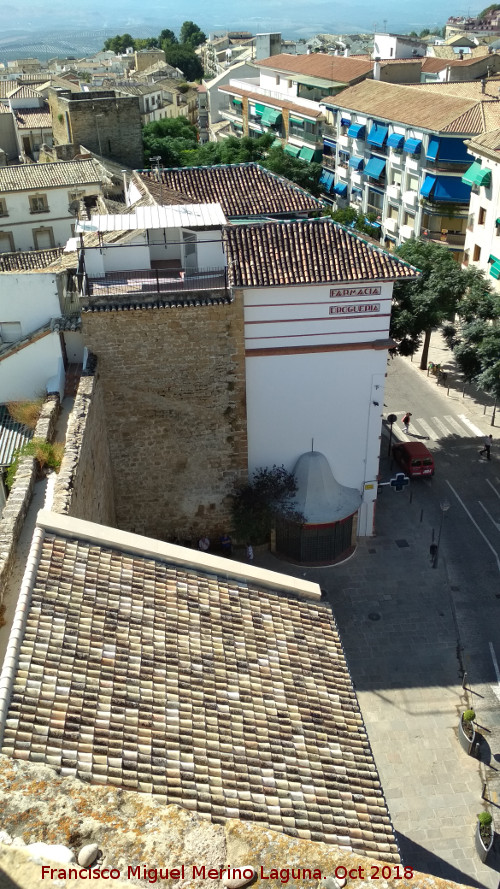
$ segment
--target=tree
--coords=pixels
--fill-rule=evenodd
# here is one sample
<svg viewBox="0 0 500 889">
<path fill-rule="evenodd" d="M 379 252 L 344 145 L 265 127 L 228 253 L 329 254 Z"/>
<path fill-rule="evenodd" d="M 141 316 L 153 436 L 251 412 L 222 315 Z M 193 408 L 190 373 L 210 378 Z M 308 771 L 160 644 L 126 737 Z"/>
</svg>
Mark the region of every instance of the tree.
<svg viewBox="0 0 500 889">
<path fill-rule="evenodd" d="M 164 29 L 160 32 L 158 40 L 161 47 L 164 43 L 171 44 L 177 44 L 178 42 L 177 38 L 175 34 L 172 30 L 168 29 Z"/>
<path fill-rule="evenodd" d="M 180 43 L 187 45 L 194 49 L 197 46 L 206 42 L 206 35 L 201 30 L 198 25 L 191 21 L 185 21 L 181 27 L 180 34 Z"/>
<path fill-rule="evenodd" d="M 159 48 L 159 42 L 158 38 L 151 37 L 149 38 L 138 38 L 134 39 L 134 49 L 137 50 L 153 48 Z"/>
<path fill-rule="evenodd" d="M 260 468 L 255 471 L 252 482 L 236 491 L 233 497 L 232 513 L 234 530 L 239 540 L 257 544 L 268 541 L 276 516 L 282 516 L 300 522 L 305 519 L 296 509 L 295 500 L 297 489 L 296 477 L 283 466 L 274 465 L 272 469 Z"/>
<path fill-rule="evenodd" d="M 443 335 L 448 345 L 453 351 L 458 366 L 468 382 L 474 382 L 478 387 L 496 398 L 500 398 L 500 294 L 490 291 L 484 292 L 484 285 L 481 292 L 481 282 L 479 278 L 477 285 L 472 287 L 460 306 L 460 319 L 443 327 Z"/>
<path fill-rule="evenodd" d="M 281 147 L 271 148 L 268 156 L 263 163 L 265 167 L 276 174 L 289 179 L 317 197 L 321 192 L 320 179 L 322 172 L 321 164 L 317 163 L 308 163 L 302 160 L 292 157 L 285 153 Z"/>
<path fill-rule="evenodd" d="M 104 50 L 110 50 L 118 54 L 125 53 L 129 47 L 134 47 L 134 39 L 130 34 L 126 33 L 122 35 L 115 35 L 115 37 L 109 38 L 104 42 Z"/>
<path fill-rule="evenodd" d="M 331 212 L 331 218 L 335 221 L 345 226 L 368 235 L 372 237 L 376 237 L 380 235 L 380 228 L 376 223 L 376 218 L 375 214 L 368 214 L 367 216 L 351 208 L 343 208 Z"/>
<path fill-rule="evenodd" d="M 462 269 L 447 248 L 431 242 L 411 239 L 407 241 L 397 249 L 396 254 L 405 261 L 417 267 L 421 273 L 420 277 L 411 283 L 396 282 L 394 286 L 390 334 L 397 343 L 398 352 L 403 355 L 411 355 L 418 349 L 423 335 L 424 343 L 420 365 L 420 369 L 426 369 L 431 332 L 446 321 L 451 321 L 460 309 L 460 304 L 466 294 L 470 300 L 479 299 L 491 289 L 482 272 L 475 268 Z"/>
<path fill-rule="evenodd" d="M 194 81 L 203 77 L 203 67 L 199 58 L 188 45 L 172 44 L 165 43 L 162 47 L 165 53 L 167 63 L 180 69 L 188 81 Z"/>
<path fill-rule="evenodd" d="M 165 166 L 171 167 L 184 166 L 183 155 L 190 150 L 196 149 L 197 143 L 197 129 L 183 117 L 169 119 L 165 118 L 148 124 L 142 130 L 145 162 L 149 162 L 152 157 L 159 156 Z"/>
</svg>

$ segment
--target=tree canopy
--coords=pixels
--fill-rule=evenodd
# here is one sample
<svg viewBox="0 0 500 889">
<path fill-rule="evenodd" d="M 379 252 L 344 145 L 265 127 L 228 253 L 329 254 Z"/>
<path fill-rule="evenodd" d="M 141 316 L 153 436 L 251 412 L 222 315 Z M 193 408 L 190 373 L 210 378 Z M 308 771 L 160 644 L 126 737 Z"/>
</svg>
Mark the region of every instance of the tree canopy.
<svg viewBox="0 0 500 889">
<path fill-rule="evenodd" d="M 110 50 L 118 54 L 125 53 L 130 46 L 135 50 L 151 48 L 161 48 L 165 53 L 167 63 L 180 69 L 188 80 L 194 81 L 203 77 L 203 68 L 200 60 L 194 51 L 197 46 L 206 41 L 206 36 L 196 23 L 186 20 L 180 28 L 180 41 L 172 29 L 164 28 L 157 37 L 145 38 L 135 38 L 128 33 L 109 38 L 104 42 L 104 50 Z"/>
<path fill-rule="evenodd" d="M 161 48 L 164 50 L 167 63 L 181 70 L 188 81 L 194 81 L 203 77 L 203 67 L 199 58 L 189 44 L 164 43 Z"/>
<path fill-rule="evenodd" d="M 481 295 L 478 287 L 466 296 L 461 305 L 459 319 L 443 326 L 443 335 L 448 345 L 453 351 L 458 366 L 467 381 L 475 383 L 479 388 L 495 397 L 500 399 L 500 294 L 489 290 Z"/>
<path fill-rule="evenodd" d="M 352 208 L 335 209 L 331 214 L 331 218 L 335 221 L 345 226 L 373 237 L 380 235 L 380 228 L 376 224 L 376 218 L 375 214 L 364 214 L 359 212 Z"/>
<path fill-rule="evenodd" d="M 170 119 L 166 118 L 148 123 L 143 129 L 143 137 L 144 155 L 146 163 L 150 162 L 151 158 L 159 156 L 164 165 L 170 167 L 185 166 L 183 156 L 185 152 L 196 149 L 197 143 L 197 130 L 184 116 Z"/>
<path fill-rule="evenodd" d="M 296 477 L 283 466 L 275 466 L 271 468 L 260 468 L 255 471 L 252 482 L 236 491 L 233 497 L 233 522 L 234 530 L 239 540 L 255 544 L 265 543 L 268 539 L 276 517 L 280 515 L 296 521 L 304 521 L 303 516 L 296 510 L 295 499 L 297 488 Z"/>
<path fill-rule="evenodd" d="M 452 321 L 462 310 L 470 313 L 471 307 L 483 301 L 492 289 L 483 274 L 476 267 L 463 268 L 454 260 L 451 252 L 445 247 L 432 242 L 411 239 L 402 244 L 395 252 L 400 258 L 417 267 L 421 273 L 420 277 L 411 283 L 396 282 L 394 286 L 390 334 L 397 344 L 398 352 L 403 355 L 413 355 L 424 337 L 420 368 L 425 369 L 427 365 L 429 344 L 432 330 L 440 326 L 446 321 Z"/>
<path fill-rule="evenodd" d="M 206 36 L 194 22 L 190 21 L 185 21 L 181 27 L 180 34 L 180 43 L 186 45 L 190 45 L 193 49 L 206 41 Z"/>
</svg>

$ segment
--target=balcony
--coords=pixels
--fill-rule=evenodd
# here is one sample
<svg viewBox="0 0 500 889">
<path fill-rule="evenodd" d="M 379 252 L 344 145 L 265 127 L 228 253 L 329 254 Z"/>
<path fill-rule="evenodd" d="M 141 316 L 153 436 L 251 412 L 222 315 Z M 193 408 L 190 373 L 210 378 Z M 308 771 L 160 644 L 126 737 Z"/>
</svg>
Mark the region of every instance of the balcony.
<svg viewBox="0 0 500 889">
<path fill-rule="evenodd" d="M 295 127 L 291 124 L 289 127 L 289 137 L 292 137 L 308 144 L 315 145 L 321 142 L 322 137 L 314 133 L 310 133 L 299 127 Z"/>
<path fill-rule="evenodd" d="M 328 155 L 323 154 L 322 159 L 322 166 L 331 170 L 334 170 L 336 167 L 335 157 Z"/>
<path fill-rule="evenodd" d="M 444 243 L 450 246 L 463 248 L 465 243 L 465 233 L 454 233 L 442 231 L 434 231 L 423 229 L 420 234 L 421 238 L 427 241 L 431 241 L 435 243 Z"/>
<path fill-rule="evenodd" d="M 133 297 L 139 295 L 151 298 L 158 294 L 178 294 L 183 296 L 201 291 L 228 290 L 226 268 L 211 268 L 192 270 L 171 267 L 173 268 L 143 269 L 108 272 L 102 277 L 91 277 L 87 274 L 74 276 L 74 283 L 82 298 L 89 304 L 102 301 L 107 302 L 110 297 Z"/>
</svg>

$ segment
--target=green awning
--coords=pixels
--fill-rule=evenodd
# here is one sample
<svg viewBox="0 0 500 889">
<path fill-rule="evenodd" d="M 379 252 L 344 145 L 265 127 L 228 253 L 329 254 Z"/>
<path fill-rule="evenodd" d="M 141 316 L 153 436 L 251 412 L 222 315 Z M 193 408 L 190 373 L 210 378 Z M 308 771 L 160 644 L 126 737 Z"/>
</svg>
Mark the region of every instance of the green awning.
<svg viewBox="0 0 500 889">
<path fill-rule="evenodd" d="M 476 184 L 476 176 L 480 174 L 482 169 L 480 164 L 478 162 L 474 162 L 468 169 L 462 177 L 462 181 L 463 183 L 471 186 Z"/>
<path fill-rule="evenodd" d="M 311 148 L 307 147 L 302 147 L 299 154 L 299 158 L 309 163 L 313 161 L 315 150 Z"/>
<path fill-rule="evenodd" d="M 287 143 L 284 148 L 284 152 L 290 155 L 291 156 L 296 157 L 299 155 L 300 149 L 299 147 Z"/>
<path fill-rule="evenodd" d="M 264 111 L 262 115 L 261 120 L 262 125 L 269 126 L 276 124 L 279 119 L 281 118 L 282 114 L 281 110 L 268 107 L 265 107 Z"/>
<path fill-rule="evenodd" d="M 495 261 L 490 268 L 490 275 L 496 279 L 496 280 L 500 279 L 500 261 Z"/>
<path fill-rule="evenodd" d="M 288 120 L 292 123 L 299 125 L 304 126 L 305 122 L 304 118 L 300 118 L 290 115 Z"/>
<path fill-rule="evenodd" d="M 481 173 L 477 174 L 475 184 L 479 186 L 489 187 L 491 180 L 491 170 L 487 168 L 483 167 L 481 169 Z"/>
<path fill-rule="evenodd" d="M 271 146 L 271 148 L 282 147 L 282 141 L 278 138 L 276 138 L 273 142 Z"/>
<path fill-rule="evenodd" d="M 242 105 L 242 99 L 238 97 L 234 96 L 232 98 L 232 102 L 235 104 Z"/>
<path fill-rule="evenodd" d="M 265 106 L 261 104 L 255 104 L 255 110 L 256 114 L 262 115 L 263 114 L 265 110 Z"/>
<path fill-rule="evenodd" d="M 233 121 L 233 124 L 234 128 L 243 130 L 243 124 L 236 121 Z"/>
</svg>

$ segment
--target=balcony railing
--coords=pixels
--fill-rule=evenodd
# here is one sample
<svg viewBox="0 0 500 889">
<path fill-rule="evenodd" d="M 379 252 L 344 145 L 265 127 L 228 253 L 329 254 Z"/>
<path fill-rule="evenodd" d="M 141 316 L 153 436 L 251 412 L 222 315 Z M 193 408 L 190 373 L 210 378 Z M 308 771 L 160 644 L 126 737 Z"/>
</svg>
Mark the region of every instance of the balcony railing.
<svg viewBox="0 0 500 889">
<path fill-rule="evenodd" d="M 315 145 L 321 141 L 322 137 L 317 134 L 312 133 L 308 132 L 301 128 L 290 125 L 289 130 L 289 136 L 299 139 L 304 142 Z"/>
<path fill-rule="evenodd" d="M 106 273 L 105 277 L 91 277 L 85 274 L 81 286 L 81 296 L 97 299 L 113 296 L 126 296 L 140 293 L 145 294 L 187 292 L 227 289 L 227 270 L 223 268 L 208 268 L 199 270 L 171 270 L 155 269 L 119 271 Z"/>
<path fill-rule="evenodd" d="M 325 167 L 332 170 L 335 169 L 336 165 L 335 157 L 328 155 L 324 155 L 323 154 L 321 163 Z"/>
<path fill-rule="evenodd" d="M 420 232 L 420 237 L 425 240 L 434 242 L 445 243 L 451 246 L 463 247 L 465 243 L 465 233 L 444 233 L 440 231 L 432 231 L 424 229 Z"/>
</svg>

